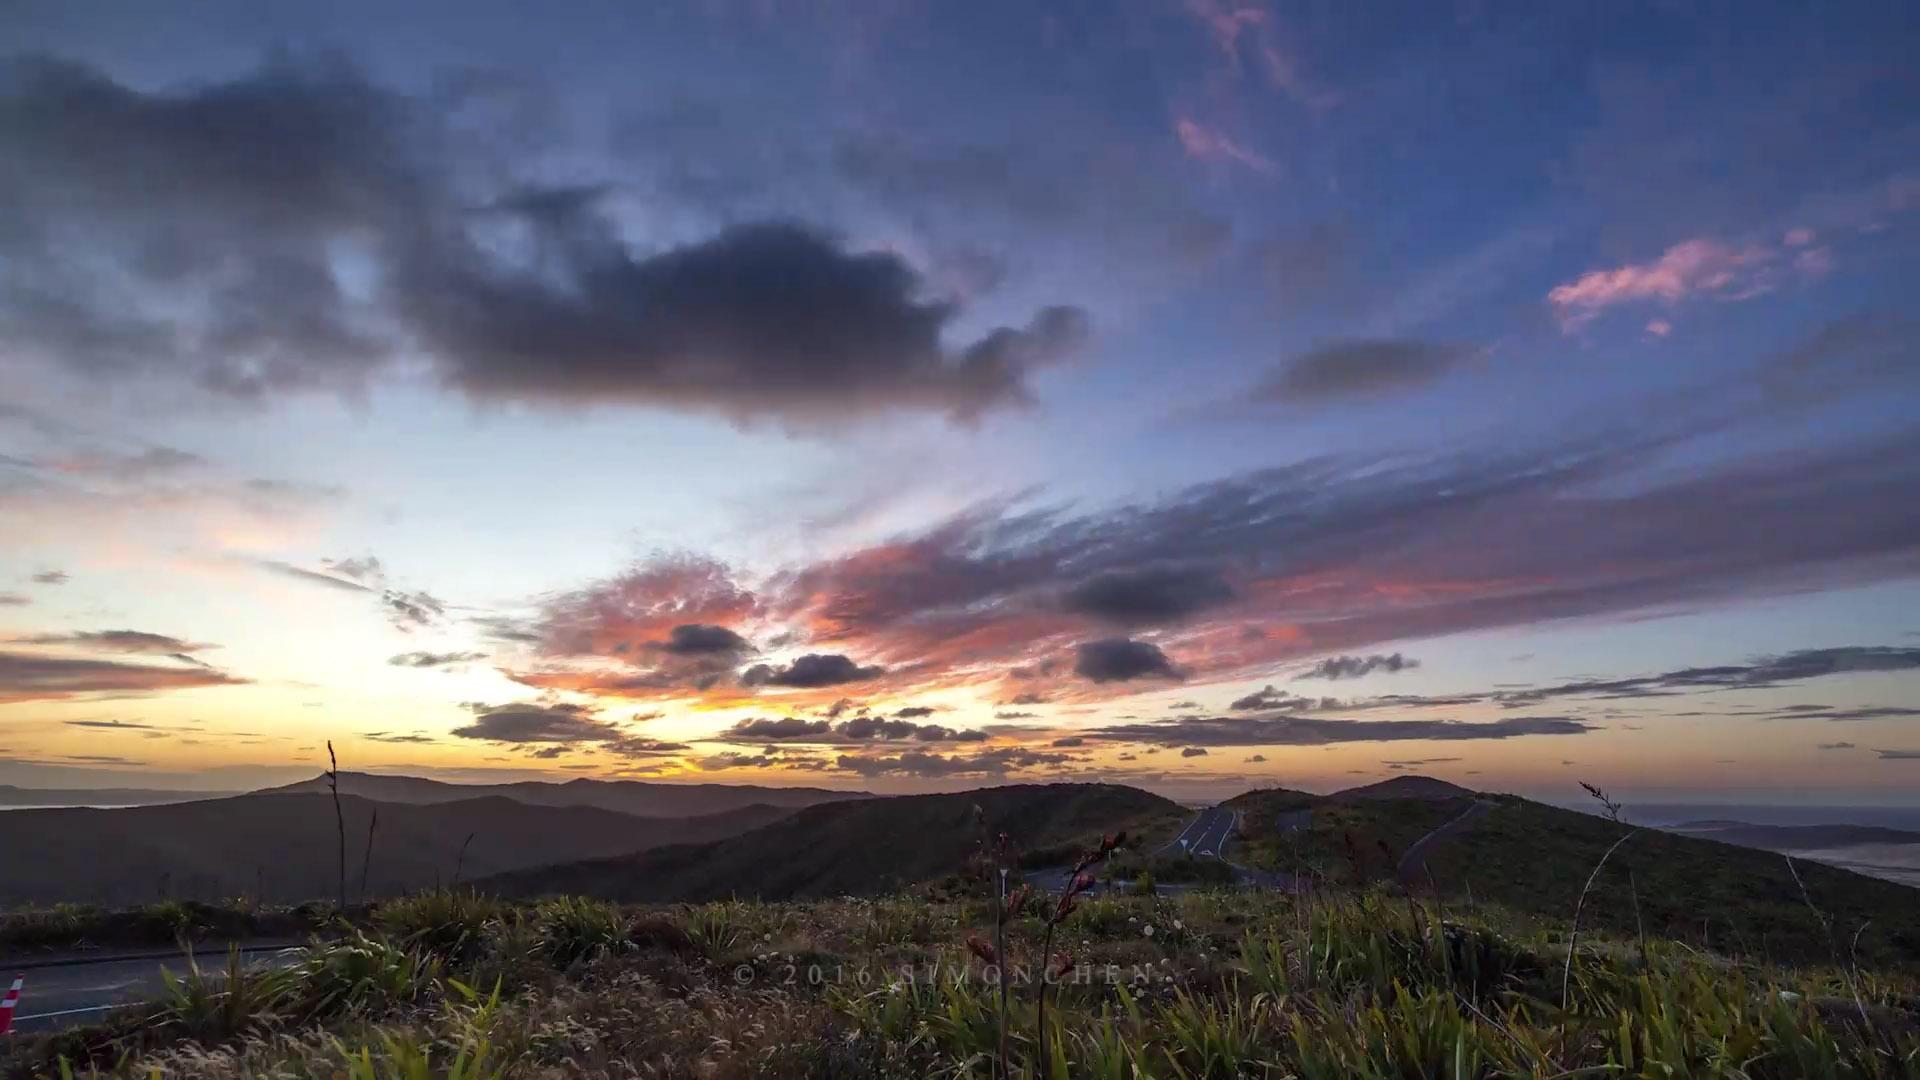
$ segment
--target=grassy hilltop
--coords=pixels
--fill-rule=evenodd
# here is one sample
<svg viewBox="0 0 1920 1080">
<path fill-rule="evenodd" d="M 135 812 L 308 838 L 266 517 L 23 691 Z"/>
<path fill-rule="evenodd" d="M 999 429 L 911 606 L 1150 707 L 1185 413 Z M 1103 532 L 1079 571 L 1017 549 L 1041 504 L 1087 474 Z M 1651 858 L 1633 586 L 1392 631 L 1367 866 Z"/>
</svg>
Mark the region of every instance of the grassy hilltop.
<svg viewBox="0 0 1920 1080">
<path fill-rule="evenodd" d="M 1662 834 L 1636 833 L 1614 854 L 1634 874 L 1624 901 L 1604 872 L 1585 901 L 1579 935 L 1569 923 L 1582 886 L 1621 825 L 1517 800 L 1407 785 L 1331 798 L 1266 791 L 1235 799 L 1247 837 L 1234 856 L 1313 883 L 1305 893 L 1195 887 L 1173 895 L 1034 896 L 1009 914 L 996 943 L 996 866 L 1046 865 L 1119 823 L 1163 842 L 1185 815 L 1153 796 L 1121 787 L 1058 785 L 821 805 L 729 839 L 524 873 L 526 899 L 444 888 L 377 904 L 351 918 L 308 910 L 323 935 L 287 969 L 186 975 L 155 1000 L 61 1035 L 14 1038 L 0 1064 L 5 1076 L 458 1078 L 561 1077 L 1052 1078 L 1920 1077 L 1920 966 L 1907 951 L 1912 892 L 1859 893 L 1857 876 L 1807 867 L 1797 913 L 1772 876 L 1778 856 Z M 1422 849 L 1418 838 L 1481 803 L 1473 825 Z M 976 804 L 1018 849 L 982 852 Z M 782 900 L 700 899 L 734 879 Z M 636 903 L 569 895 L 575 885 L 638 896 Z M 1720 930 L 1699 934 L 1681 913 L 1696 903 Z M 998 958 L 1010 976 L 1004 1007 L 987 961 Z M 1411 888 L 1400 871 L 1408 850 L 1425 855 Z M 693 890 L 689 903 L 649 898 L 665 888 Z M 1053 971 L 1043 1020 L 1038 982 Z"/>
</svg>

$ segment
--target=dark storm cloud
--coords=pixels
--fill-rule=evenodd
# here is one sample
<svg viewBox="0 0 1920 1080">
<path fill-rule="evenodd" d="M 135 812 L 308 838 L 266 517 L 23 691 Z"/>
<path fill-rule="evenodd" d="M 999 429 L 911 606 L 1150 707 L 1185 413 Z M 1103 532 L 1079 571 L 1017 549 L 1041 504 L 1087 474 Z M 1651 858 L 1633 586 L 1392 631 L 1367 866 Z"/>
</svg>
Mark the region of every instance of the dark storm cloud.
<svg viewBox="0 0 1920 1080">
<path fill-rule="evenodd" d="M 667 640 L 657 646 L 670 654 L 685 656 L 729 655 L 752 651 L 752 646 L 746 639 L 726 627 L 703 624 L 681 624 L 671 629 Z"/>
<path fill-rule="evenodd" d="M 178 656 L 204 651 L 216 647 L 208 644 L 192 642 L 166 635 L 132 630 L 105 630 L 64 633 L 39 634 L 14 640 L 24 643 L 39 645 L 60 645 L 118 653 L 140 653 Z"/>
<path fill-rule="evenodd" d="M 884 673 L 884 669 L 877 666 L 860 666 L 847 656 L 836 654 L 806 654 L 783 666 L 763 664 L 755 665 L 741 674 L 741 683 L 750 686 L 766 685 L 799 688 L 818 688 L 874 679 Z"/>
<path fill-rule="evenodd" d="M 487 654 L 475 652 L 452 652 L 440 653 L 424 651 L 415 651 L 396 655 L 390 658 L 388 662 L 392 666 L 426 669 L 448 667 L 484 659 Z"/>
<path fill-rule="evenodd" d="M 36 700 L 50 700 L 89 694 L 139 695 L 179 689 L 242 684 L 248 682 L 197 663 L 174 668 L 115 661 L 53 657 L 29 653 L 0 652 L 0 703 Z"/>
<path fill-rule="evenodd" d="M 1325 658 L 1318 662 L 1308 671 L 1296 676 L 1296 679 L 1320 678 L 1334 680 L 1360 677 L 1375 671 L 1396 672 L 1419 666 L 1419 660 L 1396 654 L 1357 656 L 1342 655 Z"/>
<path fill-rule="evenodd" d="M 1166 567 L 1101 573 L 1069 589 L 1062 599 L 1067 610 L 1124 625 L 1164 623 L 1230 602 L 1235 594 L 1216 569 Z"/>
<path fill-rule="evenodd" d="M 1076 350 L 1087 336 L 1085 314 L 1066 306 L 1043 309 L 1023 329 L 1001 328 L 954 352 L 940 342 L 954 308 L 915 299 L 923 290 L 918 274 L 896 254 L 853 252 L 802 225 L 741 225 L 701 243 L 639 257 L 622 247 L 611 222 L 583 209 L 560 224 L 532 221 L 559 265 L 506 273 L 476 248 L 467 263 L 446 260 L 409 277 L 400 306 L 445 359 L 449 381 L 477 396 L 572 402 L 632 402 L 715 410 L 744 419 L 765 416 L 815 422 L 891 408 L 927 409 L 967 421 L 991 409 L 1027 401 L 1027 374 Z"/>
<path fill-rule="evenodd" d="M 622 737 L 619 730 L 598 719 L 590 707 L 572 704 L 544 704 L 527 702 L 497 705 L 471 704 L 467 708 L 476 716 L 472 724 L 453 729 L 451 733 L 456 737 L 504 743 L 535 743 L 608 742 Z"/>
<path fill-rule="evenodd" d="M 189 380 L 216 393 L 249 399 L 301 389 L 359 392 L 405 343 L 427 353 L 446 382 L 482 399 L 648 404 L 815 425 L 885 410 L 937 411 L 962 421 L 1027 400 L 1029 373 L 1076 350 L 1087 337 L 1087 317 L 1075 307 L 1044 307 L 1020 327 L 998 327 L 957 346 L 944 340 L 960 312 L 895 253 L 859 251 L 800 223 L 744 224 L 679 247 L 634 251 L 601 203 L 606 187 L 536 188 L 501 179 L 491 196 L 474 189 L 512 133 L 449 123 L 481 91 L 452 85 L 429 101 L 383 90 L 344 60 L 280 58 L 245 76 L 184 89 L 138 90 L 78 64 L 46 59 L 15 60 L 0 70 L 0 158 L 15 164 L 0 177 L 0 259 L 33 271 L 0 275 L 0 340 L 25 356 L 103 378 L 150 376 Z M 346 279 L 341 257 L 367 269 Z"/>
<path fill-rule="evenodd" d="M 1339 342 L 1316 348 L 1291 359 L 1253 390 L 1257 400 L 1304 404 L 1343 398 L 1380 395 L 1432 381 L 1476 352 L 1468 347 L 1413 341 L 1386 340 L 1362 340 Z"/>
<path fill-rule="evenodd" d="M 749 740 L 822 739 L 831 737 L 834 733 L 832 724 L 825 720 L 809 720 L 799 717 L 749 719 L 738 722 L 725 733 L 728 738 Z"/>
<path fill-rule="evenodd" d="M 1152 643 L 1123 638 L 1111 638 L 1082 643 L 1076 646 L 1075 675 L 1097 683 L 1125 681 L 1142 678 L 1178 679 L 1181 675 L 1162 650 Z"/>
<path fill-rule="evenodd" d="M 1087 737 L 1108 741 L 1149 743 L 1170 748 L 1183 745 L 1230 746 L 1301 745 L 1418 740 L 1496 740 L 1532 735 L 1575 735 L 1596 729 L 1568 717 L 1507 717 L 1485 722 L 1461 722 L 1441 720 L 1395 720 L 1379 721 L 1279 716 L 1263 718 L 1188 718 L 1101 727 L 1084 732 Z"/>
</svg>

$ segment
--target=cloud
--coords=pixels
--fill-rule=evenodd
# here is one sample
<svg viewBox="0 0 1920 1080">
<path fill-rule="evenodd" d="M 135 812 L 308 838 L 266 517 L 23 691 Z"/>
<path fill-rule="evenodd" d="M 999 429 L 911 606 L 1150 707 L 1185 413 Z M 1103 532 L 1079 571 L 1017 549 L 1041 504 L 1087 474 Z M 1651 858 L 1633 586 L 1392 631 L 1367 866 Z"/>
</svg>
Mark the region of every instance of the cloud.
<svg viewBox="0 0 1920 1080">
<path fill-rule="evenodd" d="M 1071 755 L 1012 748 L 1006 748 L 965 755 L 944 755 L 912 750 L 898 755 L 840 755 L 834 762 L 839 769 L 868 777 L 887 776 L 904 776 L 931 778 L 971 775 L 998 775 L 1014 770 L 1064 764 L 1073 760 Z"/>
<path fill-rule="evenodd" d="M 1920 669 L 1920 647 L 1878 646 L 1842 646 L 1795 651 L 1757 659 L 1749 663 L 1678 669 L 1653 675 L 1614 679 L 1583 679 L 1544 687 L 1503 691 L 1487 695 L 1485 699 L 1511 705 L 1531 703 L 1561 697 L 1627 698 L 1665 696 L 1704 690 L 1769 688 L 1811 679 L 1857 672 L 1888 672 Z M 1834 719 L 1867 719 L 1914 714 L 1901 709 L 1860 709 L 1830 715 L 1831 706 L 1819 706 L 1817 712 Z"/>
<path fill-rule="evenodd" d="M 1920 760 L 1920 750 L 1890 749 L 1875 749 L 1879 759 L 1888 760 Z"/>
<path fill-rule="evenodd" d="M 1356 678 L 1378 671 L 1396 673 L 1407 669 L 1420 667 L 1419 661 L 1396 652 L 1388 655 L 1376 654 L 1361 656 L 1338 655 L 1320 660 L 1310 670 L 1294 677 L 1298 679 L 1319 678 L 1333 680 Z"/>
<path fill-rule="evenodd" d="M 52 657 L 37 654 L 0 651 L 0 703 L 40 700 L 56 700 L 91 694 L 140 695 L 213 686 L 241 685 L 249 682 L 202 665 L 192 664 L 179 667 L 165 667 L 105 660 Z"/>
<path fill-rule="evenodd" d="M 1203 756 L 1207 756 L 1209 751 L 1202 747 L 1190 746 L 1182 749 L 1180 753 L 1183 758 Z"/>
<path fill-rule="evenodd" d="M 474 114 L 461 88 L 419 100 L 381 88 L 344 60 L 279 58 L 240 78 L 148 93 L 79 64 L 41 59 L 12 62 L 0 80 L 0 158 L 31 163 L 0 178 L 0 255 L 37 269 L 32 280 L 0 291 L 0 340 L 23 356 L 103 379 L 168 378 L 248 401 L 303 390 L 357 392 L 404 353 L 424 354 L 441 379 L 478 399 L 652 405 L 821 428 L 880 411 L 928 411 L 963 421 L 1028 400 L 1030 373 L 1075 351 L 1087 337 L 1087 316 L 1076 307 L 1042 307 L 1023 326 L 992 329 L 954 347 L 945 341 L 962 313 L 896 253 L 858 249 L 798 223 L 746 223 L 679 246 L 634 250 L 598 187 L 526 188 L 503 176 L 492 191 L 476 191 L 476 178 L 495 174 L 475 137 L 446 118 Z M 362 272 L 343 271 L 342 251 Z"/>
<path fill-rule="evenodd" d="M 1198 160 L 1216 164 L 1231 164 L 1241 166 L 1263 175 L 1275 175 L 1279 167 L 1273 160 L 1216 129 L 1202 124 L 1189 117 L 1179 117 L 1175 123 L 1175 134 L 1187 155 Z"/>
<path fill-rule="evenodd" d="M 132 630 L 106 630 L 42 634 L 16 639 L 20 643 L 39 645 L 61 645 L 117 653 L 141 653 L 177 656 L 205 651 L 216 646 L 188 641 L 166 635 Z"/>
<path fill-rule="evenodd" d="M 1825 743 L 1818 744 L 1818 749 L 1824 751 L 1856 749 L 1856 744 L 1844 741 Z"/>
<path fill-rule="evenodd" d="M 127 730 L 167 730 L 151 724 L 118 720 L 82 720 L 63 721 L 65 726 L 114 730 L 118 729 Z"/>
<path fill-rule="evenodd" d="M 1037 718 L 1038 714 L 1019 711 L 999 711 L 994 714 L 994 719 L 1000 721 L 1011 721 Z"/>
<path fill-rule="evenodd" d="M 895 717 L 905 719 L 920 718 L 932 715 L 935 710 L 930 707 L 920 706 L 904 707 L 896 712 Z"/>
<path fill-rule="evenodd" d="M 742 720 L 720 734 L 722 738 L 740 741 L 802 741 L 810 743 L 836 743 L 905 740 L 933 743 L 946 742 L 978 742 L 987 740 L 989 736 L 984 731 L 951 728 L 935 724 L 920 724 L 913 721 L 863 715 L 836 724 L 828 720 L 787 717 Z"/>
<path fill-rule="evenodd" d="M 640 256 L 625 250 L 611 221 L 582 199 L 561 210 L 513 213 L 556 257 L 555 264 L 527 270 L 501 267 L 474 245 L 406 274 L 399 308 L 445 361 L 448 381 L 478 397 L 560 402 L 624 402 L 716 411 L 743 421 L 764 415 L 811 427 L 877 411 L 907 409 L 942 412 L 961 422 L 1028 399 L 1027 376 L 1077 350 L 1088 334 L 1085 313 L 1070 307 L 1043 308 L 1025 327 L 996 329 L 956 352 L 941 344 L 942 330 L 957 312 L 951 305 L 916 299 L 925 290 L 917 272 L 895 254 L 851 251 L 812 229 L 792 224 L 739 225 L 702 242 Z"/>
<path fill-rule="evenodd" d="M 1234 591 L 1215 569 L 1156 567 L 1146 569 L 1104 572 L 1069 588 L 1062 598 L 1066 610 L 1123 625 L 1168 623 L 1233 600 Z"/>
<path fill-rule="evenodd" d="M 1111 638 L 1081 643 L 1076 648 L 1075 674 L 1096 683 L 1128 681 L 1140 678 L 1180 679 L 1180 674 L 1163 651 L 1152 643 L 1123 638 Z"/>
<path fill-rule="evenodd" d="M 1920 709 L 1913 708 L 1880 706 L 1845 709 L 1834 709 L 1819 713 L 1818 718 L 1823 720 L 1841 722 L 1920 717 Z"/>
<path fill-rule="evenodd" d="M 33 602 L 30 598 L 22 594 L 11 592 L 0 592 L 0 606 L 27 606 Z"/>
<path fill-rule="evenodd" d="M 388 663 L 393 666 L 424 669 L 449 667 L 485 659 L 487 654 L 476 652 L 448 652 L 440 653 L 425 651 L 414 651 L 396 655 L 390 658 Z"/>
<path fill-rule="evenodd" d="M 473 723 L 453 729 L 451 734 L 457 737 L 503 743 L 604 742 L 621 737 L 619 730 L 598 719 L 590 707 L 574 704 L 544 704 L 528 702 L 491 705 L 472 703 L 467 707 L 475 716 Z"/>
<path fill-rule="evenodd" d="M 726 732 L 727 737 L 735 739 L 772 739 L 776 740 L 797 739 L 817 740 L 831 737 L 834 733 L 833 725 L 827 720 L 811 720 L 792 716 L 786 717 L 741 720 Z"/>
<path fill-rule="evenodd" d="M 362 738 L 372 741 L 396 744 L 430 744 L 436 741 L 433 737 L 421 733 L 403 734 L 382 732 L 363 733 Z"/>
<path fill-rule="evenodd" d="M 1257 753 L 1250 756 L 1246 759 L 1249 763 L 1263 763 L 1268 760 L 1264 754 Z"/>
<path fill-rule="evenodd" d="M 55 586 L 67 583 L 70 579 L 70 575 L 60 570 L 49 570 L 35 573 L 31 576 L 31 580 L 37 584 Z"/>
<path fill-rule="evenodd" d="M 1831 266 L 1824 255 L 1810 258 L 1805 251 L 1790 257 L 1774 246 L 1759 244 L 1736 247 L 1705 237 L 1677 243 L 1651 262 L 1589 272 L 1572 281 L 1555 286 L 1546 297 L 1567 332 L 1581 329 L 1607 309 L 1621 305 L 1656 302 L 1670 308 L 1694 297 L 1709 297 L 1725 300 L 1741 300 L 1773 292 L 1790 273 L 1817 277 Z"/>
<path fill-rule="evenodd" d="M 785 665 L 758 664 L 741 673 L 741 682 L 748 686 L 775 686 L 799 688 L 819 688 L 869 680 L 884 674 L 884 669 L 877 666 L 860 666 L 847 656 L 836 654 L 806 654 Z"/>
<path fill-rule="evenodd" d="M 296 581 L 348 592 L 362 593 L 377 597 L 381 610 L 393 626 L 404 631 L 432 626 L 445 614 L 446 604 L 427 591 L 410 591 L 386 586 L 385 575 L 377 559 L 369 557 L 362 559 L 322 560 L 322 570 L 315 570 L 274 559 L 253 560 L 261 568 Z"/>
<path fill-rule="evenodd" d="M 669 633 L 668 640 L 656 646 L 671 654 L 683 656 L 700 656 L 718 654 L 738 654 L 752 651 L 752 645 L 737 633 L 722 626 L 693 623 L 674 626 Z"/>
<path fill-rule="evenodd" d="M 1188 745 L 1231 746 L 1302 745 L 1419 740 L 1499 740 L 1531 735 L 1575 735 L 1595 730 L 1585 723 L 1568 717 L 1504 717 L 1493 721 L 1409 720 L 1372 721 L 1284 716 L 1262 718 L 1192 717 L 1141 723 L 1113 725 L 1087 730 L 1085 736 L 1113 742 L 1137 742 L 1169 747 Z"/>
<path fill-rule="evenodd" d="M 1478 352 L 1465 346 L 1403 340 L 1350 340 L 1320 346 L 1293 358 L 1253 389 L 1254 400 L 1295 404 L 1312 404 L 1341 399 L 1378 396 L 1431 382 Z"/>
</svg>

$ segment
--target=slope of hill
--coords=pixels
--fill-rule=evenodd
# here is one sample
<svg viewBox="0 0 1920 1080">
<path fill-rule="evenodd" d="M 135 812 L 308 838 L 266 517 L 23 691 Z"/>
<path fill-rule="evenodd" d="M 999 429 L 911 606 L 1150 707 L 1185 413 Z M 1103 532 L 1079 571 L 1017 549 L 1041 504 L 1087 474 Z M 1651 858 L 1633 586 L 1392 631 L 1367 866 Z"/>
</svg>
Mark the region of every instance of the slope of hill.
<svg viewBox="0 0 1920 1080">
<path fill-rule="evenodd" d="M 12 785 L 0 785 L 0 807 L 113 807 L 172 803 L 231 797 L 236 792 L 186 791 L 131 788 L 71 789 L 46 789 L 24 788 Z"/>
<path fill-rule="evenodd" d="M 1383 781 L 1335 792 L 1327 798 L 1335 800 L 1383 799 L 1418 799 L 1441 800 L 1458 798 L 1473 795 L 1472 791 L 1449 782 L 1426 776 L 1409 775 L 1394 777 Z"/>
<path fill-rule="evenodd" d="M 1056 784 L 1007 786 L 952 794 L 891 797 L 810 807 L 772 825 L 710 844 L 679 844 L 621 858 L 572 862 L 505 874 L 479 883 L 508 895 L 579 893 L 620 900 L 697 900 L 731 896 L 772 898 L 815 897 L 878 892 L 940 877 L 961 867 L 976 850 L 980 834 L 973 808 L 980 807 L 994 831 L 1006 833 L 1036 860 L 1065 859 L 1072 848 L 1108 831 L 1164 832 L 1189 815 L 1177 803 L 1137 789 L 1112 785 Z"/>
<path fill-rule="evenodd" d="M 340 774 L 340 791 L 387 803 L 431 804 L 498 796 L 535 806 L 586 806 L 649 817 L 676 818 L 710 814 L 755 805 L 795 809 L 820 803 L 870 798 L 869 793 L 800 787 L 771 787 L 748 785 L 663 783 L 639 781 L 605 781 L 582 778 L 560 783 L 533 781 L 499 784 L 458 784 L 408 776 L 344 772 Z M 327 793 L 328 785 L 324 775 L 278 788 L 267 789 L 260 794 Z"/>
<path fill-rule="evenodd" d="M 0 904 L 74 902 L 120 905 L 165 897 L 208 900 L 241 895 L 281 902 L 331 897 L 338 891 L 338 839 L 331 797 L 309 794 L 257 794 L 224 799 L 121 809 L 10 810 L 0 833 Z M 499 796 L 423 805 L 382 803 L 343 795 L 350 898 L 360 896 L 361 866 L 367 866 L 367 896 L 375 897 L 552 861 L 629 853 L 671 842 L 707 841 L 760 827 L 791 812 L 781 807 L 745 807 L 714 815 L 682 819 L 643 818 L 592 807 L 535 807 Z M 377 809 L 370 861 L 366 857 L 369 823 Z"/>
<path fill-rule="evenodd" d="M 1920 886 L 1920 832 L 1877 826 L 1833 824 L 1796 826 L 1756 825 L 1735 821 L 1699 821 L 1664 827 L 1669 832 L 1788 854 L 1869 876 L 1912 886 Z"/>
<path fill-rule="evenodd" d="M 1653 829 L 1640 829 L 1608 860 L 1585 904 L 1582 923 L 1625 934 L 1647 933 L 1760 957 L 1803 959 L 1831 954 L 1828 935 L 1808 898 L 1829 918 L 1842 949 L 1861 926 L 1860 956 L 1905 963 L 1920 961 L 1920 892 L 1813 862 L 1797 862 L 1791 872 L 1781 855 Z M 1492 806 L 1483 816 L 1435 841 L 1412 876 L 1411 887 L 1466 902 L 1493 902 L 1553 923 L 1568 919 L 1591 872 L 1626 828 L 1596 816 L 1509 796 L 1464 794 L 1446 799 L 1328 798 L 1313 804 L 1307 828 L 1284 832 L 1255 812 L 1243 818 L 1253 864 L 1336 884 L 1396 880 L 1400 857 L 1429 832 L 1458 817 L 1480 800 Z M 1240 797 L 1255 808 L 1258 794 Z"/>
</svg>

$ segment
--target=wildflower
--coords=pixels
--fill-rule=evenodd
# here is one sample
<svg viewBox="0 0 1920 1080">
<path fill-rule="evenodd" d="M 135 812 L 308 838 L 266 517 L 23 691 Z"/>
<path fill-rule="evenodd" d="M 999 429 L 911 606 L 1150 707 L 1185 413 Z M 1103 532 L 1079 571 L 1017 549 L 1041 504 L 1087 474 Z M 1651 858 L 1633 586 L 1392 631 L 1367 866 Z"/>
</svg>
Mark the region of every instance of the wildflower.
<svg viewBox="0 0 1920 1080">
<path fill-rule="evenodd" d="M 1050 973 L 1051 977 L 1057 979 L 1063 977 L 1073 970 L 1075 962 L 1071 955 L 1063 952 L 1056 955 Z"/>
<path fill-rule="evenodd" d="M 1150 938 L 1154 935 L 1155 927 L 1151 924 L 1147 924 L 1143 929 L 1143 935 Z"/>
<path fill-rule="evenodd" d="M 984 940 L 976 934 L 970 934 L 966 940 L 966 946 L 974 955 L 990 966 L 998 966 L 999 962 L 998 955 L 992 944 Z"/>
<path fill-rule="evenodd" d="M 1175 919 L 1172 923 L 1173 930 L 1179 930 L 1183 928 L 1183 924 L 1181 920 Z"/>
</svg>

